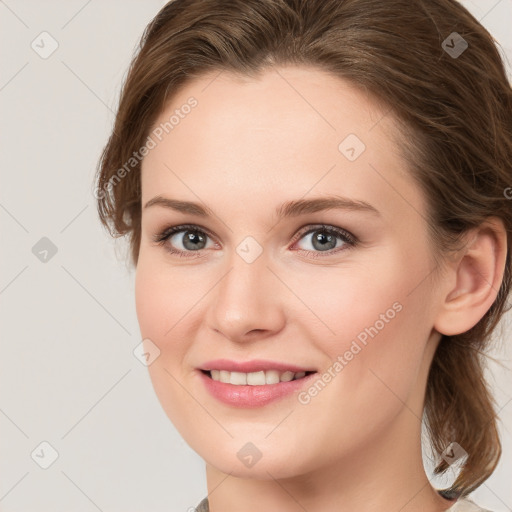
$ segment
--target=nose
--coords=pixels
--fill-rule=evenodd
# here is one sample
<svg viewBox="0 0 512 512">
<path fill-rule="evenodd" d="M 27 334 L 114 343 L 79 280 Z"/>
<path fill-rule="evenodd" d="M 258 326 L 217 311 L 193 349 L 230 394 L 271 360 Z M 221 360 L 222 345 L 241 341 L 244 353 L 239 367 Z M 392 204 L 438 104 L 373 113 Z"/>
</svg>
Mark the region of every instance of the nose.
<svg viewBox="0 0 512 512">
<path fill-rule="evenodd" d="M 250 264 L 236 253 L 230 260 L 230 265 L 210 294 L 209 304 L 206 319 L 209 328 L 235 342 L 244 342 L 268 337 L 277 334 L 285 325 L 284 304 L 286 289 L 270 267 L 268 260 L 263 254 Z"/>
</svg>

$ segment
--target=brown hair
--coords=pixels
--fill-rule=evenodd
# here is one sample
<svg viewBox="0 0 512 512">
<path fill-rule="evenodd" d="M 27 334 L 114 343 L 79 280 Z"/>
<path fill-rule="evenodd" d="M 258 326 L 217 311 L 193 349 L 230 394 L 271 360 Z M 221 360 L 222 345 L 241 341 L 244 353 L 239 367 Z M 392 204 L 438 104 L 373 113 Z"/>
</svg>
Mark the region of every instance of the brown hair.
<svg viewBox="0 0 512 512">
<path fill-rule="evenodd" d="M 501 218 L 507 231 L 507 252 L 504 276 L 495 302 L 480 321 L 464 334 L 442 337 L 429 372 L 425 402 L 425 421 L 433 449 L 439 454 L 454 440 L 469 454 L 450 491 L 466 496 L 488 478 L 496 466 L 501 454 L 494 403 L 483 374 L 483 351 L 506 308 L 511 282 L 512 203 L 506 196 L 512 181 L 512 91 L 494 39 L 482 25 L 455 0 L 175 0 L 166 4 L 146 28 L 123 87 L 114 128 L 99 162 L 95 192 L 100 219 L 113 236 L 129 235 L 132 263 L 137 264 L 141 233 L 140 160 L 127 171 L 125 164 L 143 144 L 155 120 L 173 94 L 190 79 L 215 70 L 225 70 L 253 76 L 269 66 L 291 64 L 314 66 L 364 89 L 382 102 L 400 123 L 400 148 L 427 200 L 429 231 L 435 250 L 441 255 L 458 247 L 460 236 L 492 215 Z M 435 474 L 444 472 L 449 465 L 442 459 L 435 468 Z M 462 38 L 469 45 L 460 55 L 453 52 L 464 49 Z"/>
</svg>

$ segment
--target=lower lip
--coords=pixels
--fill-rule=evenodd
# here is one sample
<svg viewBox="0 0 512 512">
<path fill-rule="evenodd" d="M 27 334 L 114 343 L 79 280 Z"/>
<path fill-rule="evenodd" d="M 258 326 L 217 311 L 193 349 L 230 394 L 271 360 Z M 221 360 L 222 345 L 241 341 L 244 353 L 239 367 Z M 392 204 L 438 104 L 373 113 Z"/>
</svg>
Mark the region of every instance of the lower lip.
<svg viewBox="0 0 512 512">
<path fill-rule="evenodd" d="M 303 387 L 317 374 L 313 373 L 300 379 L 291 381 L 265 385 L 234 385 L 214 380 L 203 372 L 198 370 L 203 381 L 207 389 L 215 398 L 224 403 L 232 406 L 250 408 L 263 406 L 299 391 Z"/>
</svg>

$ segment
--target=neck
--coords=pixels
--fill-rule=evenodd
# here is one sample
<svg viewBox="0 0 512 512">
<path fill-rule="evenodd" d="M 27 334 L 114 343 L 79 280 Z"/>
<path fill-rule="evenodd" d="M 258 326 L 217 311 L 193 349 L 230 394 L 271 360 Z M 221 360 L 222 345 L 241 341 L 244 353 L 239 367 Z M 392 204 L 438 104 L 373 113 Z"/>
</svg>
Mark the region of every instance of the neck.
<svg viewBox="0 0 512 512">
<path fill-rule="evenodd" d="M 267 472 L 268 478 L 264 479 L 241 478 L 225 473 L 207 464 L 207 483 L 210 512 L 259 512 L 264 509 L 282 512 L 300 512 L 318 510 L 326 512 L 347 512 L 355 510 L 359 512 L 380 512 L 384 510 L 394 510 L 402 512 L 443 512 L 455 503 L 442 497 L 430 484 L 423 466 L 421 451 L 421 421 L 405 406 L 386 432 L 379 431 L 379 439 L 374 439 L 361 449 L 332 464 L 316 468 L 310 472 L 289 478 L 280 478 Z"/>
</svg>

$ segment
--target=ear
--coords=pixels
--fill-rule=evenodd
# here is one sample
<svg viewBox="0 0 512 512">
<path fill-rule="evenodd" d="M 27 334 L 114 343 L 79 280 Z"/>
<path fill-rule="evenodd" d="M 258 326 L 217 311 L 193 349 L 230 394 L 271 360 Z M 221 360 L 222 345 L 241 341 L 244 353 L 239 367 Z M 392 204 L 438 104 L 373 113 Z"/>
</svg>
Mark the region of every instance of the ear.
<svg viewBox="0 0 512 512">
<path fill-rule="evenodd" d="M 469 231 L 466 237 L 466 244 L 449 266 L 448 272 L 443 280 L 448 284 L 445 288 L 441 286 L 442 300 L 434 325 L 435 329 L 440 333 L 446 335 L 454 335 L 464 333 L 477 324 L 494 303 L 503 279 L 507 249 L 507 234 L 502 219 L 495 217 L 489 217 L 479 226 Z"/>
</svg>

